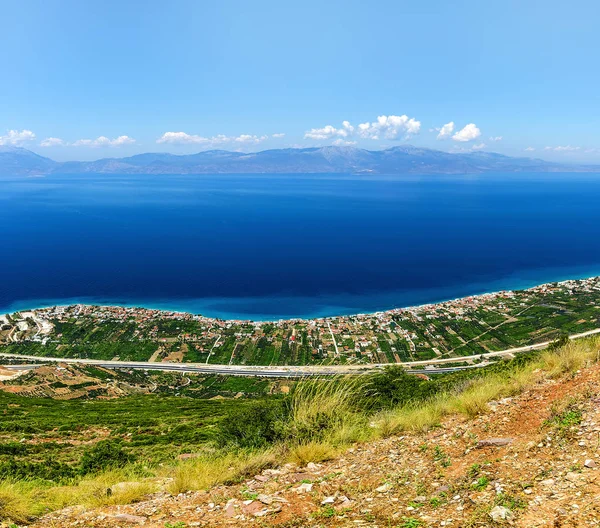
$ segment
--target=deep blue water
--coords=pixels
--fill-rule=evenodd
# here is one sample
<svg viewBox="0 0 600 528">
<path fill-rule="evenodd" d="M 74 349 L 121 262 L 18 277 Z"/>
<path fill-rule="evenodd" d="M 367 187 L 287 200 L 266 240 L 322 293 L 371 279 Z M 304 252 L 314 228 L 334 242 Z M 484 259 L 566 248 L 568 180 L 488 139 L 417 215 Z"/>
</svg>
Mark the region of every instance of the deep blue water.
<svg viewBox="0 0 600 528">
<path fill-rule="evenodd" d="M 270 319 L 356 313 L 432 302 L 472 294 L 534 285 L 546 281 L 600 275 L 600 174 L 505 174 L 470 176 L 410 176 L 398 177 L 310 175 L 121 176 L 88 174 L 38 178 L 0 177 L 0 313 L 17 309 L 80 301 L 168 308 L 228 318 Z"/>
</svg>

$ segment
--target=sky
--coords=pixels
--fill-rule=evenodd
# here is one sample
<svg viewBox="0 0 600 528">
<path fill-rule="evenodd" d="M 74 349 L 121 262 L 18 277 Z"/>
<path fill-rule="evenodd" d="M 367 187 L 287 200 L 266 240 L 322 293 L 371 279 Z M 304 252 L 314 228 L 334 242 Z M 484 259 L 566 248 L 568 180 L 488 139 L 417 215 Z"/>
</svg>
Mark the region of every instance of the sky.
<svg viewBox="0 0 600 528">
<path fill-rule="evenodd" d="M 600 2 L 593 0 L 388 1 L 320 0 L 287 1 L 177 0 L 170 2 L 147 0 L 88 2 L 64 0 L 0 0 L 0 144 L 21 146 L 57 160 L 87 160 L 149 152 L 191 153 L 214 148 L 246 151 L 339 144 L 375 150 L 405 144 L 458 152 L 480 150 L 569 162 L 600 163 L 600 39 L 598 33 Z"/>
</svg>

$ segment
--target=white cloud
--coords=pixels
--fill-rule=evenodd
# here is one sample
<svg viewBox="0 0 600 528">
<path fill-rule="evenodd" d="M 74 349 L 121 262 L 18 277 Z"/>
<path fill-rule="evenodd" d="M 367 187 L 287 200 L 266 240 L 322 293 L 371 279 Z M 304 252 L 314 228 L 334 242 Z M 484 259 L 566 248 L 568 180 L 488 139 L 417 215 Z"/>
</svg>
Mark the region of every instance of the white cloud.
<svg viewBox="0 0 600 528">
<path fill-rule="evenodd" d="M 322 128 L 314 128 L 306 132 L 304 136 L 305 139 L 324 140 L 335 140 L 340 139 L 351 142 L 351 138 L 356 137 L 375 140 L 384 139 L 392 140 L 397 138 L 401 135 L 408 137 L 420 131 L 421 123 L 418 121 L 405 115 L 399 116 L 392 115 L 388 116 L 378 116 L 377 121 L 361 123 L 356 127 L 352 125 L 349 121 L 343 121 L 342 126 L 338 128 L 328 125 Z"/>
<path fill-rule="evenodd" d="M 451 136 L 454 130 L 454 122 L 450 122 L 446 124 L 445 124 L 439 129 L 435 129 L 439 131 L 439 132 L 436 139 L 440 140 L 448 138 Z"/>
<path fill-rule="evenodd" d="M 355 145 L 358 143 L 356 141 L 346 140 L 340 138 L 336 140 L 331 143 L 336 146 L 350 146 Z"/>
<path fill-rule="evenodd" d="M 314 128 L 304 134 L 304 139 L 328 140 L 336 137 L 345 138 L 350 136 L 354 133 L 354 128 L 348 121 L 344 121 L 341 128 L 336 128 L 330 125 L 328 125 L 322 128 Z"/>
<path fill-rule="evenodd" d="M 45 147 L 66 146 L 67 144 L 65 141 L 59 138 L 51 137 L 49 137 L 40 142 L 40 146 Z"/>
<path fill-rule="evenodd" d="M 267 137 L 269 136 L 260 136 L 253 135 L 243 134 L 237 137 L 231 138 L 234 141 L 240 143 L 246 143 L 257 144 L 269 138 Z"/>
<path fill-rule="evenodd" d="M 209 139 L 201 136 L 195 135 L 191 135 L 184 132 L 165 132 L 157 141 L 157 143 L 185 144 L 201 144 L 206 143 L 210 141 Z"/>
<path fill-rule="evenodd" d="M 156 141 L 157 143 L 180 144 L 193 144 L 211 146 L 216 146 L 229 143 L 257 144 L 268 139 L 268 135 L 259 136 L 246 134 L 242 134 L 238 136 L 228 136 L 221 134 L 210 137 L 205 137 L 197 135 L 191 135 L 184 132 L 166 132 Z M 283 137 L 283 134 L 272 136 Z"/>
<path fill-rule="evenodd" d="M 548 146 L 545 147 L 544 150 L 549 151 L 562 152 L 566 152 L 577 151 L 581 149 L 581 147 L 577 146 L 565 145 L 567 146 L 558 146 L 554 147 Z"/>
<path fill-rule="evenodd" d="M 24 129 L 20 131 L 16 130 L 9 130 L 6 135 L 0 137 L 0 145 L 9 145 L 18 146 L 30 141 L 34 140 L 37 136 L 32 131 Z"/>
<path fill-rule="evenodd" d="M 485 143 L 482 143 L 474 145 L 471 148 L 471 150 L 475 151 L 476 150 L 480 150 L 486 147 L 486 145 Z"/>
<path fill-rule="evenodd" d="M 524 150 L 528 152 L 536 151 L 534 150 L 536 149 L 530 146 L 524 149 Z"/>
<path fill-rule="evenodd" d="M 503 136 L 496 136 L 494 137 L 490 137 L 489 140 L 494 142 L 498 141 L 502 141 L 503 140 Z"/>
<path fill-rule="evenodd" d="M 388 116 L 383 115 L 377 117 L 377 122 L 369 123 L 363 123 L 358 125 L 358 133 L 360 137 L 377 140 L 383 138 L 390 140 L 397 139 L 400 133 L 407 137 L 420 132 L 421 123 L 413 118 L 409 118 L 405 115 L 399 116 L 392 115 Z"/>
<path fill-rule="evenodd" d="M 271 135 L 273 136 L 271 137 L 276 138 L 281 138 L 285 137 L 285 133 L 276 133 Z"/>
<path fill-rule="evenodd" d="M 100 136 L 95 139 L 83 139 L 77 140 L 70 145 L 77 147 L 81 146 L 94 147 L 116 147 L 129 144 L 132 144 L 136 142 L 136 140 L 128 136 L 124 135 L 118 137 L 114 139 L 110 139 L 104 136 Z"/>
<path fill-rule="evenodd" d="M 453 140 L 461 142 L 466 142 L 474 140 L 480 137 L 481 133 L 480 129 L 473 123 L 468 124 L 462 129 L 454 134 L 452 137 Z"/>
</svg>

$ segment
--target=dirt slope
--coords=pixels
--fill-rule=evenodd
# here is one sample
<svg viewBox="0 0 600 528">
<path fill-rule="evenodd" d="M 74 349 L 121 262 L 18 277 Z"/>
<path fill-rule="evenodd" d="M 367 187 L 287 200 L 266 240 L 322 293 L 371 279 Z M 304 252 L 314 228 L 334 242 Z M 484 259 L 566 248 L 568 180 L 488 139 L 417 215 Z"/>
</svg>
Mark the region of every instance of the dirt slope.
<svg viewBox="0 0 600 528">
<path fill-rule="evenodd" d="M 273 470 L 267 470 L 239 485 L 217 487 L 206 492 L 193 492 L 176 496 L 158 493 L 137 504 L 84 511 L 72 508 L 48 515 L 33 526 L 63 528 L 74 526 L 109 527 L 142 525 L 147 527 L 296 526 L 465 527 L 474 526 L 561 527 L 600 526 L 600 369 L 597 365 L 565 380 L 543 382 L 515 398 L 491 403 L 489 412 L 472 420 L 452 418 L 428 433 L 403 435 L 354 447 L 339 458 L 328 462 L 299 467 L 289 465 Z"/>
</svg>

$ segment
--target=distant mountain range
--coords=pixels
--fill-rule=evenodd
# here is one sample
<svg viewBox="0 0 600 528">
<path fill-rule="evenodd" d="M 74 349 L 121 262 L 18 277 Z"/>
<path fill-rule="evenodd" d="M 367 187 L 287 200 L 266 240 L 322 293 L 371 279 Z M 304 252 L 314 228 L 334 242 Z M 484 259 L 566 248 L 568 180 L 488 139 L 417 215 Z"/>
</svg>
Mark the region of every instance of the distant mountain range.
<svg viewBox="0 0 600 528">
<path fill-rule="evenodd" d="M 600 166 L 553 163 L 539 159 L 511 157 L 489 152 L 449 153 L 436 150 L 409 146 L 400 146 L 378 151 L 371 151 L 353 147 L 334 147 L 266 150 L 254 153 L 244 153 L 219 150 L 211 150 L 188 155 L 176 155 L 164 153 L 148 153 L 122 158 L 107 158 L 89 162 L 57 162 L 20 147 L 0 146 L 0 176 L 17 175 L 33 175 L 81 173 L 160 174 L 277 173 L 363 173 L 386 174 L 454 174 L 496 172 L 600 172 Z"/>
</svg>

